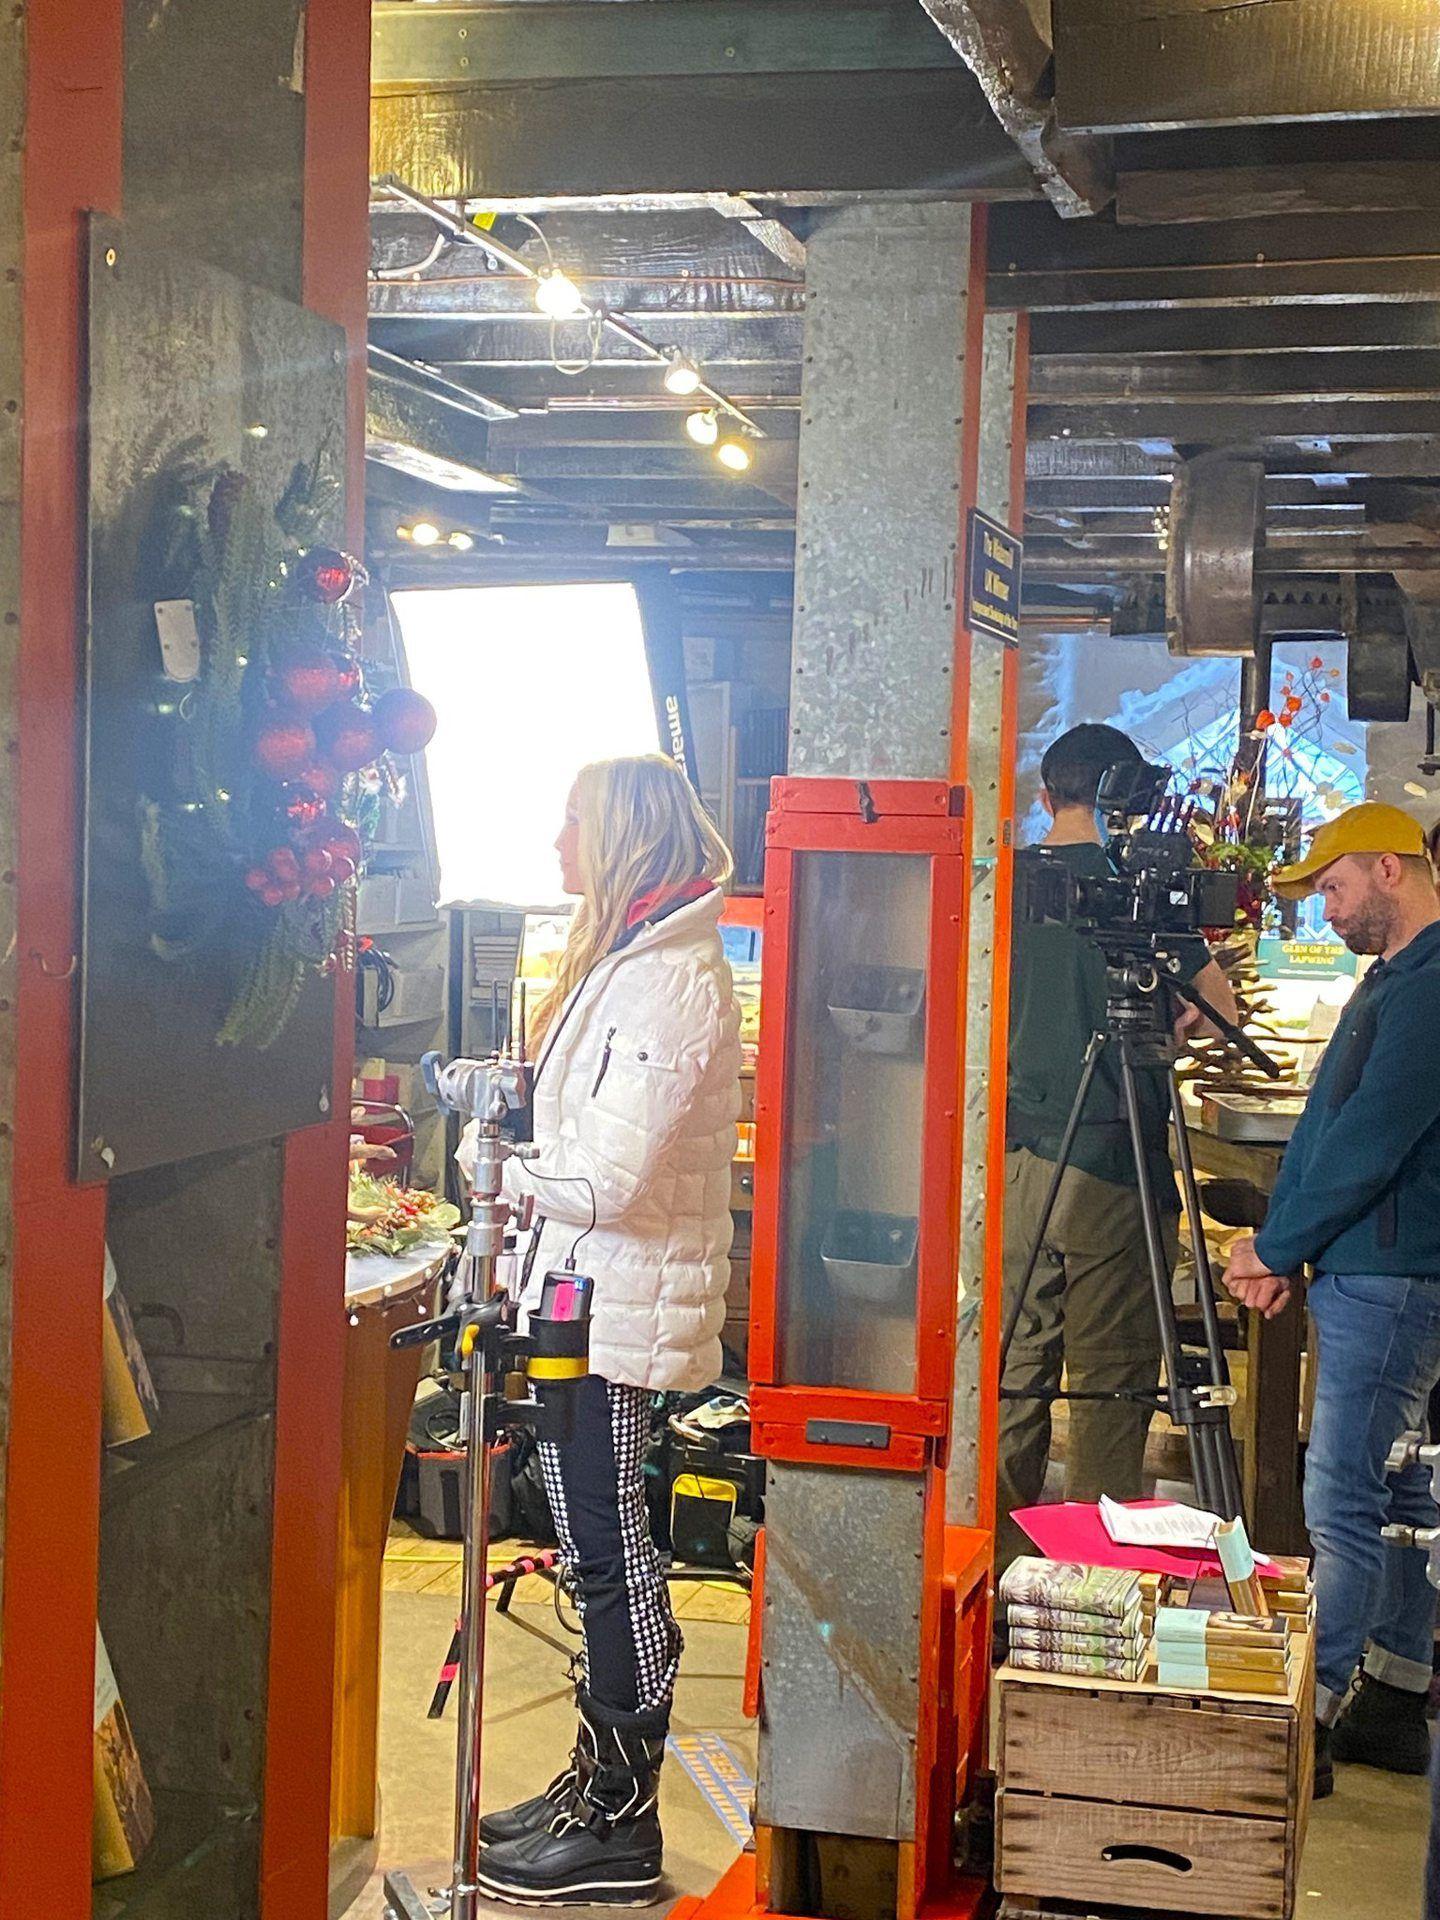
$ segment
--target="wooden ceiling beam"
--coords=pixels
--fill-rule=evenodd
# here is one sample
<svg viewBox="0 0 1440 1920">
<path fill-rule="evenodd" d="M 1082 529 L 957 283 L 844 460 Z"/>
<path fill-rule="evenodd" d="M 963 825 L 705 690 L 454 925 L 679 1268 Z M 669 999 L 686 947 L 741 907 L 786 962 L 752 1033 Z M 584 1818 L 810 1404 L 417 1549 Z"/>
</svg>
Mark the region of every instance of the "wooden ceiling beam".
<svg viewBox="0 0 1440 1920">
<path fill-rule="evenodd" d="M 1092 214 L 1109 203 L 1113 190 L 1110 155 L 1106 143 L 1062 134 L 1057 127 L 1051 89 L 1052 47 L 1026 0 L 921 0 L 926 12 L 977 78 L 996 117 L 1033 170 L 1046 197 L 1064 218 Z"/>
<path fill-rule="evenodd" d="M 1341 214 L 1440 211 L 1440 170 L 1433 162 L 1375 161 L 1338 165 L 1324 160 L 1287 166 L 1226 166 L 1179 170 L 1120 171 L 1116 176 L 1115 217 L 1120 225 L 1170 223 L 1192 224 Z"/>
<path fill-rule="evenodd" d="M 1029 198 L 1037 192 L 1031 170 L 998 123 L 972 73 L 959 66 L 918 71 L 769 73 L 605 78 L 382 95 L 372 103 L 372 174 L 393 175 L 430 198 L 475 200 L 489 206 L 557 195 L 573 206 L 642 197 L 662 207 L 667 197 L 732 193 L 750 199 L 782 199 L 791 194 L 927 194 L 956 199 Z M 657 5 L 626 12 L 665 13 Z"/>
<path fill-rule="evenodd" d="M 1031 355 L 1037 358 L 1066 354 L 1133 358 L 1168 355 L 1281 354 L 1318 348 L 1385 351 L 1406 348 L 1440 348 L 1440 305 L 1418 302 L 1317 304 L 1220 308 L 1209 307 L 1123 312 L 1043 312 L 1031 317 Z"/>
<path fill-rule="evenodd" d="M 1434 0 L 1248 0 L 1246 4 L 1217 5 L 1214 0 L 1053 0 L 1058 120 L 1063 128 L 1092 134 L 1158 126 L 1173 128 L 1440 112 L 1440 65 L 1436 61 Z"/>
<path fill-rule="evenodd" d="M 1324 445 L 1347 441 L 1380 442 L 1422 438 L 1430 443 L 1440 432 L 1440 400 L 1338 403 L 1321 406 L 1301 400 L 1271 403 L 1244 401 L 1218 408 L 1213 402 L 1161 402 L 1148 400 L 1101 405 L 1034 405 L 1028 415 L 1030 440 L 1065 438 L 1080 440 L 1122 439 L 1137 443 L 1158 442 L 1196 447 L 1258 445 L 1273 441 L 1309 441 Z"/>
<path fill-rule="evenodd" d="M 1170 356 L 1154 360 L 1074 356 L 1032 358 L 1029 391 L 1032 400 L 1085 406 L 1138 401 L 1205 401 L 1222 407 L 1241 401 L 1278 404 L 1293 401 L 1325 405 L 1375 400 L 1440 400 L 1440 349 L 1360 353 L 1324 350 L 1256 356 Z M 498 398 L 509 398 L 503 386 L 494 386 Z"/>
</svg>

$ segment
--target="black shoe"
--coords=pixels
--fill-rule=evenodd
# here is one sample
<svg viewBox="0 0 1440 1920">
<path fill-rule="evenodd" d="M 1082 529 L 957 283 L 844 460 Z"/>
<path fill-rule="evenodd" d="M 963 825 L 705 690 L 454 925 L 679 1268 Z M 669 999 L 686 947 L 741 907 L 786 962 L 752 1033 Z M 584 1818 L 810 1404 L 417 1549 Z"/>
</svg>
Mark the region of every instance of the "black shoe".
<svg viewBox="0 0 1440 1920">
<path fill-rule="evenodd" d="M 1315 1731 L 1312 1799 L 1318 1800 L 1330 1797 L 1334 1790 L 1334 1764 L 1331 1749 L 1332 1729 L 1317 1721 Z"/>
<path fill-rule="evenodd" d="M 1332 1730 L 1331 1751 L 1335 1760 L 1367 1765 L 1401 1774 L 1422 1775 L 1429 1769 L 1431 1754 L 1430 1734 L 1425 1714 L 1428 1694 L 1391 1686 L 1362 1670 L 1348 1704 Z"/>
<path fill-rule="evenodd" d="M 650 1905 L 660 1893 L 663 1842 L 657 1809 L 658 1783 L 668 1725 L 668 1708 L 633 1714 L 607 1708 L 581 1693 L 581 1727 L 576 1756 L 577 1778 L 566 1803 L 554 1806 L 544 1826 L 485 1848 L 477 1874 L 478 1889 L 488 1898 L 519 1905 Z"/>
<path fill-rule="evenodd" d="M 482 1815 L 478 1830 L 480 1842 L 486 1847 L 515 1840 L 545 1827 L 560 1809 L 568 1806 L 575 1797 L 578 1779 L 578 1749 L 572 1755 L 570 1764 L 543 1792 L 509 1808 Z"/>
</svg>

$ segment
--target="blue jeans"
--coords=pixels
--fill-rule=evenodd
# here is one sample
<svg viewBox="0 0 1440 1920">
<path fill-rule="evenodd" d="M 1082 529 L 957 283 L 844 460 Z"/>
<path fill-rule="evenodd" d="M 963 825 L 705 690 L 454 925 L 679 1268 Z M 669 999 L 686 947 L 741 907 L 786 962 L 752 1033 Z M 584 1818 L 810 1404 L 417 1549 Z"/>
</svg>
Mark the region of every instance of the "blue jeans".
<svg viewBox="0 0 1440 1920">
<path fill-rule="evenodd" d="M 1308 1304 L 1319 1347 L 1316 1401 L 1305 1471 L 1305 1513 L 1314 1551 L 1317 1612 L 1317 1717 L 1328 1725 L 1337 1717 L 1362 1654 L 1372 1677 L 1416 1693 L 1429 1689 L 1437 1596 L 1426 1577 L 1426 1554 L 1384 1543 L 1380 1530 L 1387 1521 L 1433 1527 L 1438 1518 L 1428 1470 L 1417 1464 L 1387 1478 L 1385 1460 L 1395 1438 L 1408 1429 L 1425 1429 L 1427 1395 L 1440 1377 L 1440 1281 L 1381 1275 L 1323 1275 L 1311 1285 Z"/>
</svg>

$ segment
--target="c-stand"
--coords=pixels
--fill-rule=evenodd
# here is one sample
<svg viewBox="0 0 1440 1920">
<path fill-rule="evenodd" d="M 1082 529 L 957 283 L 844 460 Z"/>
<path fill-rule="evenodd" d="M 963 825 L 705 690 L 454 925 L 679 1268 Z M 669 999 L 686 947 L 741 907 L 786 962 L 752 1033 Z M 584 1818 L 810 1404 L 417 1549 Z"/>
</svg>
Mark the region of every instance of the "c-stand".
<svg viewBox="0 0 1440 1920">
<path fill-rule="evenodd" d="M 1185 1431 L 1199 1504 L 1226 1519 L 1240 1516 L 1242 1492 L 1227 1409 L 1236 1401 L 1222 1346 L 1198 1191 L 1175 1067 L 1174 1012 L 1180 1001 L 1197 1008 L 1225 1038 L 1274 1078 L 1281 1068 L 1191 986 L 1178 978 L 1179 964 L 1160 938 L 1100 928 L 1091 935 L 1105 958 L 1107 983 L 1106 1025 L 1091 1036 L 1032 1245 L 1002 1332 L 1001 1376 L 1044 1243 L 1102 1057 L 1111 1049 L 1116 1055 L 1141 1212 L 1147 1260 L 1166 1378 L 1161 1388 L 1088 1392 L 1000 1390 L 1002 1399 L 1130 1400 L 1163 1412 Z M 1183 1349 L 1166 1258 L 1159 1203 L 1147 1155 L 1140 1099 L 1140 1071 L 1163 1070 L 1197 1278 L 1205 1351 L 1201 1354 Z"/>
<path fill-rule="evenodd" d="M 513 1058 L 507 1047 L 491 1059 L 440 1064 L 438 1054 L 426 1054 L 421 1065 L 441 1109 L 473 1116 L 477 1123 L 476 1155 L 464 1259 L 443 1316 L 392 1335 L 394 1348 L 440 1342 L 446 1371 L 459 1391 L 466 1462 L 462 1520 L 462 1579 L 454 1843 L 451 1885 L 426 1899 L 405 1872 L 391 1871 L 385 1877 L 386 1920 L 474 1920 L 478 1890 L 481 1738 L 491 1449 L 511 1427 L 522 1427 L 542 1440 L 565 1442 L 574 1434 L 574 1388 L 587 1375 L 591 1281 L 574 1270 L 574 1252 L 564 1268 L 545 1274 L 539 1303 L 521 1324 L 519 1304 L 499 1282 L 498 1268 L 513 1210 L 502 1195 L 505 1160 L 532 1157 L 536 1149 L 507 1140 L 504 1130 L 526 1106 L 530 1089 L 522 1051 Z"/>
</svg>

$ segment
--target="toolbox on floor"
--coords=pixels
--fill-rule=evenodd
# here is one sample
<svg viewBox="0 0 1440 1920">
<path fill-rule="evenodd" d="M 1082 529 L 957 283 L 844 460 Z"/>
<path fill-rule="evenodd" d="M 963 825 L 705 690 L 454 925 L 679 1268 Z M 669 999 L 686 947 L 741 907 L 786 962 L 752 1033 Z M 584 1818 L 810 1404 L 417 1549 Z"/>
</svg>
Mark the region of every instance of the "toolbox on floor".
<svg viewBox="0 0 1440 1920">
<path fill-rule="evenodd" d="M 995 1681 L 996 1883 L 1015 1912 L 1059 1898 L 1145 1913 L 1224 1916 L 1226 1920 L 1291 1920 L 1312 1791 L 1314 1722 L 1313 1636 L 1306 1631 L 1295 1654 L 1287 1697 L 1187 1692 L 1175 1688 L 1001 1669 Z"/>
</svg>

